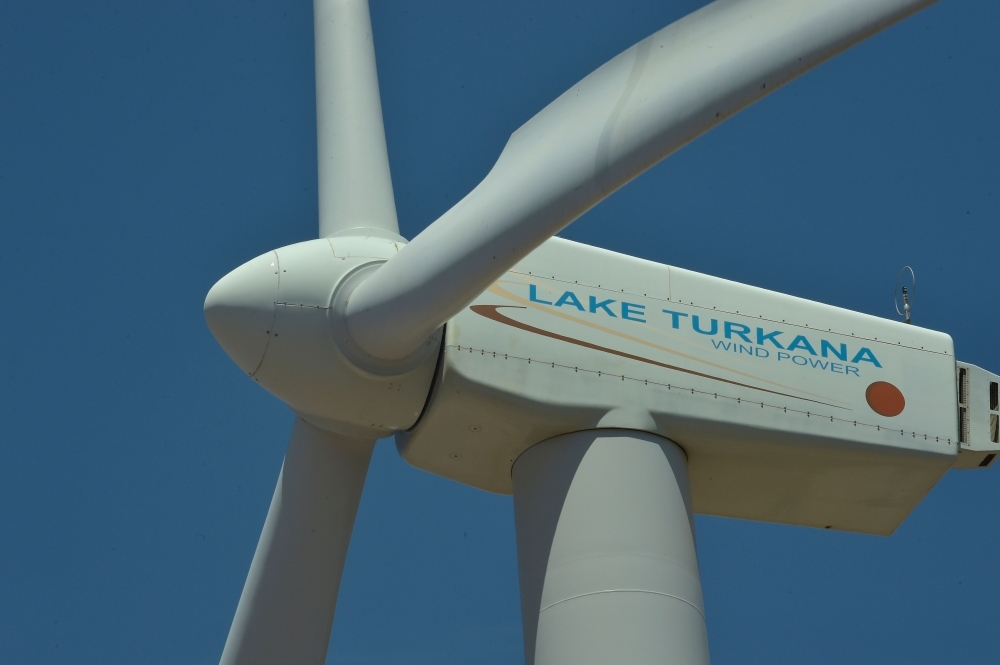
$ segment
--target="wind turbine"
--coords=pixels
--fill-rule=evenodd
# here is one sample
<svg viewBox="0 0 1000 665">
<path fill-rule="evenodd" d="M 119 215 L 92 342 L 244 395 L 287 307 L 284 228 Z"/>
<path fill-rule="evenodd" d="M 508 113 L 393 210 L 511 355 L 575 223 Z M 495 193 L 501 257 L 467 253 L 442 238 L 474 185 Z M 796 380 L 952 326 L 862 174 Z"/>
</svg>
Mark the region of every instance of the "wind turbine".
<svg viewBox="0 0 1000 665">
<path fill-rule="evenodd" d="M 225 275 L 209 292 L 204 308 L 211 331 L 239 367 L 298 414 L 278 483 L 222 658 L 223 663 L 322 662 L 325 658 L 340 578 L 374 441 L 394 433 L 401 456 L 415 466 L 484 490 L 514 495 L 527 662 L 709 662 L 692 512 L 889 535 L 949 468 L 988 467 L 999 453 L 997 376 L 956 361 L 949 336 L 551 237 L 591 207 L 678 148 L 801 73 L 921 8 L 933 0 L 718 0 L 648 37 L 586 77 L 514 133 L 490 174 L 471 193 L 409 243 L 398 234 L 366 1 L 315 0 L 320 238 L 268 252 Z"/>
</svg>

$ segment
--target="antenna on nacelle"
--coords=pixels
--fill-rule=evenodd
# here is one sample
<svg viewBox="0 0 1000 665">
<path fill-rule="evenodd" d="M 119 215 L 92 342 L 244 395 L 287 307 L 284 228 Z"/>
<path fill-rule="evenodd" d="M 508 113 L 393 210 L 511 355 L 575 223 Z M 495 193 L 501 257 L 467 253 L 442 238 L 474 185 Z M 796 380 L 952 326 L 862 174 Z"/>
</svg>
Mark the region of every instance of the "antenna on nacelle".
<svg viewBox="0 0 1000 665">
<path fill-rule="evenodd" d="M 906 265 L 900 271 L 897 276 L 894 291 L 894 304 L 898 315 L 903 317 L 903 322 L 907 324 L 911 324 L 911 309 L 910 300 L 915 296 L 916 288 L 915 274 L 913 270 L 910 266 Z M 904 284 L 900 289 L 900 281 L 906 271 L 909 271 L 911 278 L 911 285 L 909 291 Z M 901 290 L 903 307 L 901 312 L 899 304 L 899 294 Z"/>
</svg>

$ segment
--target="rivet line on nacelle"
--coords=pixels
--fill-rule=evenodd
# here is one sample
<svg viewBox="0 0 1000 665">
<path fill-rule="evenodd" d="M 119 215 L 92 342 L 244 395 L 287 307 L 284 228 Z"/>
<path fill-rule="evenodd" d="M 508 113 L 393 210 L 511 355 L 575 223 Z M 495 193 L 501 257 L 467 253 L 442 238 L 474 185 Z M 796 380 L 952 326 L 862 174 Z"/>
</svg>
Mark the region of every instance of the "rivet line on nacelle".
<svg viewBox="0 0 1000 665">
<path fill-rule="evenodd" d="M 533 359 L 536 364 L 541 363 L 549 366 L 554 369 L 558 368 L 593 374 L 599 378 L 608 377 L 613 377 L 636 382 L 647 386 L 652 385 L 666 388 L 671 391 L 675 389 L 695 395 L 711 396 L 716 399 L 730 400 L 738 405 L 744 404 L 742 397 L 733 397 L 715 392 L 704 391 L 692 388 L 632 377 L 625 375 L 610 374 L 601 370 L 595 370 L 573 366 L 563 365 L 555 362 L 503 354 L 505 360 L 520 360 L 531 364 Z M 878 433 L 882 431 L 881 425 L 875 425 L 855 420 L 849 420 L 825 414 L 817 414 L 789 407 L 748 400 L 744 403 L 755 407 L 759 405 L 761 409 L 772 408 L 786 414 L 790 412 L 794 414 L 804 415 L 808 418 L 815 416 L 830 419 L 831 424 L 836 422 L 871 428 L 875 428 Z M 910 432 L 914 438 L 921 436 L 927 441 L 933 441 L 950 445 L 953 441 L 948 437 L 934 436 L 927 433 L 914 432 Z M 453 349 L 462 350 L 459 345 L 447 345 L 444 350 Z M 477 350 L 470 347 L 464 347 L 471 353 Z M 487 357 L 486 353 L 496 353 L 484 351 L 480 356 Z M 886 432 L 897 430 L 886 428 Z M 900 430 L 901 435 L 905 434 L 904 430 Z"/>
<path fill-rule="evenodd" d="M 286 301 L 282 302 L 275 301 L 273 305 L 278 306 L 292 307 L 296 306 L 302 308 L 309 308 L 321 310 L 328 310 L 333 309 L 328 306 L 310 305 L 301 303 L 289 302 Z"/>
</svg>

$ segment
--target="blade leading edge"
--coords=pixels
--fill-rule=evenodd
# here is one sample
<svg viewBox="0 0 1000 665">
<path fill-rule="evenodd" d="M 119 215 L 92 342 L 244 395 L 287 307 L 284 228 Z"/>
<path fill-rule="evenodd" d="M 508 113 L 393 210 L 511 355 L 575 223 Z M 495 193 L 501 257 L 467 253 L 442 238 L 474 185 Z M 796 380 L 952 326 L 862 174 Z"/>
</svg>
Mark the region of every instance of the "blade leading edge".
<svg viewBox="0 0 1000 665">
<path fill-rule="evenodd" d="M 901 19 L 929 5 L 935 0 L 717 0 L 645 39 L 599 68 L 549 105 L 514 133 L 493 169 L 473 191 L 420 234 L 352 293 L 347 309 L 348 326 L 355 341 L 371 355 L 389 360 L 403 358 L 532 250 L 623 185 L 704 132 L 808 70 Z"/>
<path fill-rule="evenodd" d="M 398 234 L 398 225 L 384 131 L 369 10 L 367 0 L 314 0 L 319 217 L 319 238 L 342 230 L 359 227 L 378 228 Z"/>
<path fill-rule="evenodd" d="M 221 665 L 270 665 L 274 663 L 321 664 L 325 662 L 340 581 L 374 443 L 345 438 L 315 427 L 300 418 L 296 420 L 276 488 L 221 659 Z"/>
</svg>

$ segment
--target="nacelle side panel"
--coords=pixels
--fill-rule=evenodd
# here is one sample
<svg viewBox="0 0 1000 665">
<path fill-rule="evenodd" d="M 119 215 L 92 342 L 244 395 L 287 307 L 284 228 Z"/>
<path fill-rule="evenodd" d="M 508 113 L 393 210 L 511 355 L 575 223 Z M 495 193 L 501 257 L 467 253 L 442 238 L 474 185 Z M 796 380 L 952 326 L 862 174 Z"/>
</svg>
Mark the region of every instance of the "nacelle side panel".
<svg viewBox="0 0 1000 665">
<path fill-rule="evenodd" d="M 695 510 L 701 513 L 882 534 L 891 533 L 953 463 L 958 451 L 953 343 L 947 335 L 558 239 L 543 245 L 448 324 L 438 379 L 427 410 L 412 432 L 396 436 L 402 455 L 413 465 L 489 491 L 510 493 L 510 467 L 519 454 L 538 441 L 571 431 L 599 427 L 627 427 L 656 433 L 675 441 L 688 453 Z"/>
</svg>

